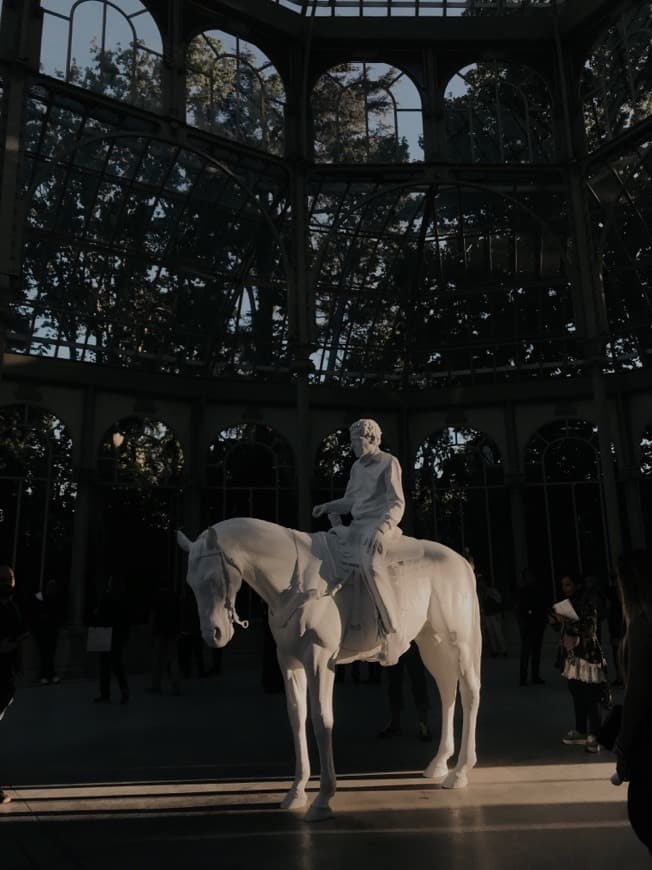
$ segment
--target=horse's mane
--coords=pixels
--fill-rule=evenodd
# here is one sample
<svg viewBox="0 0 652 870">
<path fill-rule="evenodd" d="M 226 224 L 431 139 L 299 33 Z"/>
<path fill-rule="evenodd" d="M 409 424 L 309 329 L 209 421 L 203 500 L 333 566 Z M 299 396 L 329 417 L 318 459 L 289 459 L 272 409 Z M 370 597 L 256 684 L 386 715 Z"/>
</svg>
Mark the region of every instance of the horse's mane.
<svg viewBox="0 0 652 870">
<path fill-rule="evenodd" d="M 242 544 L 255 535 L 262 532 L 277 534 L 282 533 L 288 540 L 292 540 L 293 530 L 276 523 L 253 517 L 231 517 L 214 524 L 204 531 L 203 535 L 208 535 L 212 529 L 216 533 L 219 550 L 227 563 L 244 577 L 242 566 L 248 562 L 248 555 Z"/>
</svg>

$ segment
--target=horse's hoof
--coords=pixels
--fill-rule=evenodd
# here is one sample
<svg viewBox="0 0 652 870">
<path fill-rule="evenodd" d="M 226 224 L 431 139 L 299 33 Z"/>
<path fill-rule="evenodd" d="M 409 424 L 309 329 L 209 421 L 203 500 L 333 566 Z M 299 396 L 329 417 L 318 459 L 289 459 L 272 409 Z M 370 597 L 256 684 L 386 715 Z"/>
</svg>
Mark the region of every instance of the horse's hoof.
<svg viewBox="0 0 652 870">
<path fill-rule="evenodd" d="M 317 806 L 313 803 L 304 816 L 304 820 L 307 822 L 315 822 L 324 821 L 333 818 L 333 813 L 330 807 Z"/>
<path fill-rule="evenodd" d="M 451 771 L 446 777 L 442 783 L 442 787 L 448 789 L 454 789 L 467 787 L 468 782 L 468 776 L 463 773 L 458 773 L 455 771 Z"/>
<path fill-rule="evenodd" d="M 446 764 L 429 764 L 423 772 L 423 777 L 431 779 L 442 779 L 448 775 L 449 770 Z"/>
<path fill-rule="evenodd" d="M 307 797 L 305 793 L 298 793 L 291 791 L 285 796 L 280 805 L 281 809 L 290 810 L 301 809 L 307 804 Z"/>
</svg>

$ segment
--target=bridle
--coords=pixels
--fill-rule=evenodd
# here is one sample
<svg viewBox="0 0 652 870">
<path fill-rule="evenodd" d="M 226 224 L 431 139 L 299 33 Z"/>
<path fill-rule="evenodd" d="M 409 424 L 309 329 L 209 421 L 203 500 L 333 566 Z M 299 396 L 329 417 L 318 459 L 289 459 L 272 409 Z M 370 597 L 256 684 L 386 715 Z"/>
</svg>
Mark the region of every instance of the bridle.
<svg viewBox="0 0 652 870">
<path fill-rule="evenodd" d="M 227 566 L 229 564 L 240 573 L 235 564 L 227 561 L 222 549 L 218 547 L 216 551 L 201 554 L 196 558 L 201 559 L 217 556 L 220 560 L 222 572 L 224 578 L 225 588 L 224 607 L 232 625 L 238 625 L 245 629 L 249 628 L 249 621 L 240 619 L 235 608 L 235 604 L 231 599 L 231 594 L 230 573 Z"/>
</svg>

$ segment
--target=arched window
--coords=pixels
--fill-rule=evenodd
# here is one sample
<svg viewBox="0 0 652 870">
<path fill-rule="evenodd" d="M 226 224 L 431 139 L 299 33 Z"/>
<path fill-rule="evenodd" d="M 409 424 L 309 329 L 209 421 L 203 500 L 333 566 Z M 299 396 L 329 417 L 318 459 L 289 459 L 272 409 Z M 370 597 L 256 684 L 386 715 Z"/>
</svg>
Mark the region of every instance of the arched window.
<svg viewBox="0 0 652 870">
<path fill-rule="evenodd" d="M 585 124 L 589 147 L 596 148 L 603 142 L 612 139 L 652 114 L 652 4 L 645 2 L 632 6 L 607 32 L 596 46 L 585 64 L 582 86 Z"/>
<path fill-rule="evenodd" d="M 558 594 L 558 580 L 564 574 L 594 575 L 605 580 L 609 559 L 601 481 L 601 465 L 597 427 L 592 422 L 581 419 L 562 419 L 543 425 L 529 441 L 525 449 L 524 466 L 526 478 L 526 523 L 531 567 L 535 574 L 549 578 L 551 595 Z"/>
<path fill-rule="evenodd" d="M 153 18 L 139 0 L 42 0 L 44 15 L 41 48 L 41 72 L 111 98 L 153 110 L 160 109 L 162 45 L 160 35 Z"/>
<path fill-rule="evenodd" d="M 206 485 L 204 511 L 206 524 L 210 524 L 235 516 L 254 517 L 292 527 L 296 526 L 297 508 L 294 460 L 290 447 L 282 436 L 269 426 L 250 423 L 243 423 L 221 431 L 209 446 L 206 462 Z"/>
<path fill-rule="evenodd" d="M 502 457 L 495 443 L 483 433 L 474 429 L 449 427 L 429 435 L 418 448 L 414 468 L 414 487 L 413 494 L 417 536 L 436 540 L 473 557 L 476 568 L 494 581 L 501 589 L 506 590 L 513 575 L 512 546 L 510 538 L 509 505 L 504 485 L 504 474 Z"/>
<path fill-rule="evenodd" d="M 177 437 L 164 422 L 152 418 L 128 417 L 117 421 L 103 434 L 97 457 L 97 504 L 99 515 L 95 517 L 91 530 L 94 541 L 93 552 L 96 562 L 89 578 L 89 602 L 103 589 L 109 576 L 116 576 L 125 585 L 134 619 L 142 622 L 147 618 L 153 594 L 160 582 L 173 580 L 177 576 L 178 552 L 174 533 L 181 525 L 181 477 L 183 466 L 183 452 Z"/>
<path fill-rule="evenodd" d="M 48 580 L 55 580 L 64 590 L 69 580 L 73 521 L 77 486 L 73 481 L 72 438 L 62 421 L 48 411 L 26 404 L 0 407 L 0 508 L 2 515 L 0 526 L 0 561 L 15 566 L 19 587 L 26 592 L 42 591 Z"/>
<path fill-rule="evenodd" d="M 311 97 L 311 106 L 314 130 L 314 147 L 316 159 L 326 162 L 402 162 L 423 160 L 421 102 L 417 88 L 406 74 L 395 68 L 382 63 L 352 62 L 338 66 L 321 76 L 314 88 Z"/>
<path fill-rule="evenodd" d="M 495 62 L 472 64 L 459 71 L 447 84 L 445 101 L 448 156 L 457 162 L 515 163 L 535 163 L 548 162 L 554 158 L 551 97 L 546 83 L 540 75 L 526 66 L 506 65 Z"/>
<path fill-rule="evenodd" d="M 188 123 L 207 131 L 277 154 L 282 154 L 284 149 L 284 124 L 285 92 L 281 78 L 269 59 L 253 44 L 224 32 L 215 30 L 199 34 L 189 45 L 186 59 L 187 77 L 186 112 Z"/>
</svg>

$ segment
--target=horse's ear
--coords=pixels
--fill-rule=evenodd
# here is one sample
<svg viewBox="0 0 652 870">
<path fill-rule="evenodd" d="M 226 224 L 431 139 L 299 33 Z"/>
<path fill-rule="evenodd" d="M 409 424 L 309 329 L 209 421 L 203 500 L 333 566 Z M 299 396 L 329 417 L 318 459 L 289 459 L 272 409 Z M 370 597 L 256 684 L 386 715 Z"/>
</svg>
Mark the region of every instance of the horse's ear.
<svg viewBox="0 0 652 870">
<path fill-rule="evenodd" d="M 186 552 L 190 551 L 192 544 L 190 540 L 181 530 L 177 530 L 177 542 L 181 549 L 182 549 Z"/>
<path fill-rule="evenodd" d="M 206 543 L 207 549 L 211 551 L 219 549 L 217 532 L 213 526 L 212 526 L 207 529 L 206 538 Z"/>
</svg>

